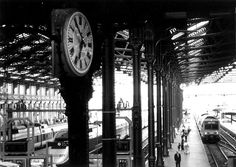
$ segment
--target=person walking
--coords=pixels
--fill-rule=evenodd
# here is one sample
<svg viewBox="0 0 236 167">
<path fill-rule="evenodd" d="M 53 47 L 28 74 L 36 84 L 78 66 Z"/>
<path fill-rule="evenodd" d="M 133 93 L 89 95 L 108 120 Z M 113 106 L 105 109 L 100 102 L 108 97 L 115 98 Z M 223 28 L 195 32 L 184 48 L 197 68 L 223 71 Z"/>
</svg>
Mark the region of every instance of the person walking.
<svg viewBox="0 0 236 167">
<path fill-rule="evenodd" d="M 181 155 L 177 150 L 174 156 L 175 161 L 176 163 L 176 167 L 180 167 L 181 157 Z"/>
<path fill-rule="evenodd" d="M 181 149 L 181 143 L 179 143 L 178 146 L 178 151 L 182 150 Z"/>
<path fill-rule="evenodd" d="M 181 142 L 181 149 L 183 152 L 184 148 L 184 139 L 182 137 Z"/>
</svg>

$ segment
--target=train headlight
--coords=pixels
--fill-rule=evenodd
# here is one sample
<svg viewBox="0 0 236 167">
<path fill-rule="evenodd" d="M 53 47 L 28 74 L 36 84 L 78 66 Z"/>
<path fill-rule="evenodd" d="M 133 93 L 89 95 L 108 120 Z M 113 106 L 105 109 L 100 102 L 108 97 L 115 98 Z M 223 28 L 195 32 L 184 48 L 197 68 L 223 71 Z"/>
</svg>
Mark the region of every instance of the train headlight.
<svg viewBox="0 0 236 167">
<path fill-rule="evenodd" d="M 68 145 L 67 142 L 65 142 L 61 141 L 63 142 L 58 142 L 57 145 L 57 147 L 59 147 L 63 148 L 67 146 Z"/>
<path fill-rule="evenodd" d="M 62 144 L 63 143 L 59 142 L 58 141 L 57 146 L 61 147 L 59 146 L 62 146 Z"/>
<path fill-rule="evenodd" d="M 218 131 L 215 131 L 214 134 L 218 135 Z"/>
<path fill-rule="evenodd" d="M 204 132 L 205 135 L 208 135 L 210 133 L 208 132 Z"/>
</svg>

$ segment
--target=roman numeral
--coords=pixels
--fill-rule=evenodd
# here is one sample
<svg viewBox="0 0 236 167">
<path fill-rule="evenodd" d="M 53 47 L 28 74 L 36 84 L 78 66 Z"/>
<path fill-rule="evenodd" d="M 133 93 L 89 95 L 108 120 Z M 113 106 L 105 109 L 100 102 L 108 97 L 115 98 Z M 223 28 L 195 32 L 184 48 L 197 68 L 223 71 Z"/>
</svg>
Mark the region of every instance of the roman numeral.
<svg viewBox="0 0 236 167">
<path fill-rule="evenodd" d="M 75 55 L 74 54 L 74 48 L 72 47 L 69 51 L 71 56 Z"/>
<path fill-rule="evenodd" d="M 87 36 L 90 36 L 91 34 L 90 30 L 88 33 L 87 31 Z"/>
<path fill-rule="evenodd" d="M 69 27 L 74 33 L 74 29 L 72 25 L 70 25 Z"/>
<path fill-rule="evenodd" d="M 84 60 L 85 67 L 89 66 L 88 65 L 85 59 Z"/>
<path fill-rule="evenodd" d="M 78 57 L 76 56 L 74 60 L 74 61 L 75 66 L 78 62 Z"/>
<path fill-rule="evenodd" d="M 75 25 L 77 28 L 78 29 L 79 29 L 79 25 L 77 21 L 78 17 L 75 17 L 74 19 Z"/>
<path fill-rule="evenodd" d="M 68 43 L 73 43 L 73 38 L 72 37 L 68 37 Z"/>
<path fill-rule="evenodd" d="M 87 53 L 87 58 L 90 59 L 91 59 L 91 55 L 88 51 Z"/>
<path fill-rule="evenodd" d="M 82 18 L 83 17 L 79 16 L 79 25 L 82 25 Z"/>
<path fill-rule="evenodd" d="M 80 58 L 80 69 L 82 69 L 82 60 Z"/>
</svg>

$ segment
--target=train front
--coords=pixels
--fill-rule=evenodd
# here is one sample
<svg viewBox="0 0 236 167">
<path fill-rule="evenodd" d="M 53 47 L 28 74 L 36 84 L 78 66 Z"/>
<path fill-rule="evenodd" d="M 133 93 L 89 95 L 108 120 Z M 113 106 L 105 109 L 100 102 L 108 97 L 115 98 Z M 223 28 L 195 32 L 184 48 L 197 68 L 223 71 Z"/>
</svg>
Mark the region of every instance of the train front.
<svg viewBox="0 0 236 167">
<path fill-rule="evenodd" d="M 218 119 L 214 117 L 209 116 L 208 118 L 207 116 L 203 122 L 202 126 L 202 130 L 201 135 L 204 142 L 218 142 L 220 139 L 219 131 L 220 127 L 220 123 Z"/>
</svg>

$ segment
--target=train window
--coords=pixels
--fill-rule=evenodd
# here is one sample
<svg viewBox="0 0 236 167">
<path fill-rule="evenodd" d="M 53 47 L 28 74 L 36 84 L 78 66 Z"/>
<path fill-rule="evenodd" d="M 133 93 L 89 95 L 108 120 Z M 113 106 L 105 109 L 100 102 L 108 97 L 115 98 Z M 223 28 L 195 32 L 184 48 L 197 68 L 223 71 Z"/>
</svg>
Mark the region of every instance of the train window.
<svg viewBox="0 0 236 167">
<path fill-rule="evenodd" d="M 218 124 L 205 124 L 205 129 L 208 130 L 218 130 L 219 128 Z"/>
<path fill-rule="evenodd" d="M 36 127 L 40 127 L 42 125 L 39 123 L 34 123 L 35 128 Z"/>
<path fill-rule="evenodd" d="M 46 140 L 46 137 L 44 133 L 42 136 L 42 140 Z"/>
<path fill-rule="evenodd" d="M 130 140 L 128 139 L 124 140 L 118 140 L 117 143 L 117 151 L 120 152 L 124 152 L 129 151 L 130 147 Z"/>
<path fill-rule="evenodd" d="M 59 132 L 55 134 L 55 141 L 64 141 L 68 140 L 68 132 L 66 131 L 59 131 Z"/>
<path fill-rule="evenodd" d="M 46 162 L 45 164 L 45 159 L 43 158 L 30 158 L 29 162 L 31 167 L 40 167 L 45 166 Z"/>
</svg>

